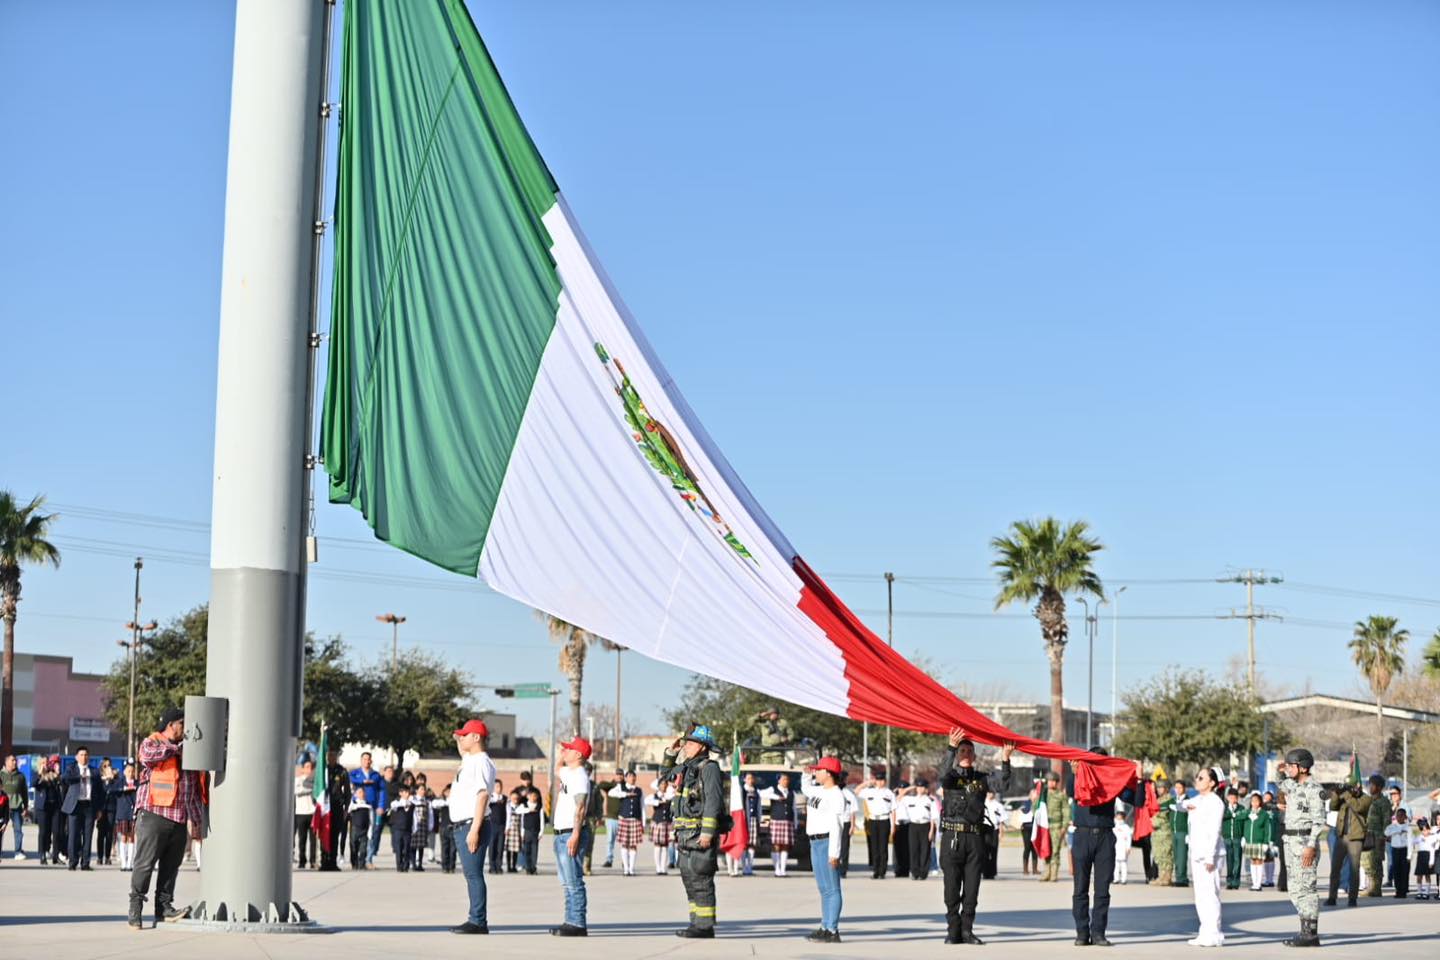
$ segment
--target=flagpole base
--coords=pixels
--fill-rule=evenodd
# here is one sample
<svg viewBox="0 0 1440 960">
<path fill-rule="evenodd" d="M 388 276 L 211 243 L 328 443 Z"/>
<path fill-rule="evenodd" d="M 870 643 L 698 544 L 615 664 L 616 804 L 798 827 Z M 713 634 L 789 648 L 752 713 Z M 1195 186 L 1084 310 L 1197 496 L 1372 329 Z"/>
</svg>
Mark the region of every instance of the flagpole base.
<svg viewBox="0 0 1440 960">
<path fill-rule="evenodd" d="M 219 903 L 212 908 L 203 900 L 191 905 L 189 918 L 176 922 L 176 926 L 192 930 L 257 934 L 270 933 L 285 934 L 333 932 L 331 928 L 325 927 L 313 920 L 297 902 L 292 902 L 282 909 L 272 902 L 262 909 L 253 904 L 238 905 Z"/>
</svg>

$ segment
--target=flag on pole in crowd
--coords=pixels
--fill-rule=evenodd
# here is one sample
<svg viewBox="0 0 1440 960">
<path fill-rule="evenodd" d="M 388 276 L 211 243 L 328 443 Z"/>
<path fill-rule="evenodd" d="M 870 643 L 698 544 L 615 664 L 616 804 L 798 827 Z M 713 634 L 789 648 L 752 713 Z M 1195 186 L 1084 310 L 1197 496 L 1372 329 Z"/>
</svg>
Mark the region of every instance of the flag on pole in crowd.
<svg viewBox="0 0 1440 960">
<path fill-rule="evenodd" d="M 1052 852 L 1052 840 L 1049 826 L 1047 798 L 1048 794 L 1048 782 L 1041 780 L 1034 813 L 1032 842 L 1038 858 L 1042 862 L 1048 860 Z"/>
<path fill-rule="evenodd" d="M 1347 784 L 1354 785 L 1358 785 L 1362 783 L 1362 778 L 1357 749 L 1352 742 L 1352 754 L 1349 772 L 1347 776 Z"/>
<path fill-rule="evenodd" d="M 312 829 L 318 836 L 321 848 L 328 853 L 332 852 L 332 832 L 330 828 L 332 814 L 329 789 L 329 757 L 328 729 L 322 726 L 314 784 L 312 791 L 315 807 L 311 823 Z"/>
<path fill-rule="evenodd" d="M 1133 763 L 1016 734 L 974 709 L 886 644 L 830 590 L 761 507 L 695 414 L 606 275 L 517 112 L 463 0 L 410 3 L 350 0 L 345 16 L 332 324 L 322 428 L 330 500 L 357 507 L 380 539 L 456 573 L 480 577 L 496 591 L 658 660 L 851 719 L 942 735 L 959 724 L 979 743 L 1013 741 L 1027 754 L 1078 762 L 1075 794 L 1082 803 L 1104 803 L 1134 781 Z M 806 431 L 816 408 L 798 406 L 778 414 L 771 427 Z M 744 351 L 716 355 L 712 340 L 697 330 L 687 343 L 743 367 Z"/>
<path fill-rule="evenodd" d="M 720 844 L 721 850 L 733 859 L 742 856 L 750 845 L 749 827 L 745 813 L 742 784 L 741 761 L 741 754 L 737 743 L 733 749 L 732 756 L 730 786 L 730 809 L 732 820 L 732 827 L 721 839 Z"/>
</svg>

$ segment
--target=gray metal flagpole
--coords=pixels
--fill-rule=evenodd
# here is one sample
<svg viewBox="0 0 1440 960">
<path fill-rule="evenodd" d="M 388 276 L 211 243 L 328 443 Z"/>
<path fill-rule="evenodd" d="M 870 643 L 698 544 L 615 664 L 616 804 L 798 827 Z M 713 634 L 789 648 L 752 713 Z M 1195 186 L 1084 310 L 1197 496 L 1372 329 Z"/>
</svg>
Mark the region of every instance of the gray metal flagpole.
<svg viewBox="0 0 1440 960">
<path fill-rule="evenodd" d="M 291 899 L 292 786 L 295 739 L 299 731 L 304 612 L 306 454 L 311 300 L 315 271 L 317 164 L 323 165 L 321 129 L 332 5 L 323 0 L 237 0 L 220 318 L 211 558 L 212 579 L 207 662 L 207 695 L 228 701 L 228 740 L 211 795 L 210 831 L 194 922 L 255 931 L 305 929 L 309 919 Z"/>
</svg>

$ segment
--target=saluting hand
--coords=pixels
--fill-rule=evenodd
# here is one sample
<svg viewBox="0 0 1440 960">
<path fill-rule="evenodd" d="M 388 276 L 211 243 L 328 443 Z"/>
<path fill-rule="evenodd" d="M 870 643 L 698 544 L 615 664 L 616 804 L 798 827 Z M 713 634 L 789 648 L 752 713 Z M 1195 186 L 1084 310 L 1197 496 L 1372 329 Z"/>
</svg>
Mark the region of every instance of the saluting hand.
<svg viewBox="0 0 1440 960">
<path fill-rule="evenodd" d="M 1002 744 L 1001 753 L 1001 758 L 1002 762 L 1009 762 L 1013 753 L 1018 745 L 1013 741 L 1006 741 Z"/>
<path fill-rule="evenodd" d="M 954 748 L 958 748 L 960 742 L 966 738 L 966 733 L 963 727 L 957 726 L 950 730 L 948 737 L 949 745 Z"/>
</svg>

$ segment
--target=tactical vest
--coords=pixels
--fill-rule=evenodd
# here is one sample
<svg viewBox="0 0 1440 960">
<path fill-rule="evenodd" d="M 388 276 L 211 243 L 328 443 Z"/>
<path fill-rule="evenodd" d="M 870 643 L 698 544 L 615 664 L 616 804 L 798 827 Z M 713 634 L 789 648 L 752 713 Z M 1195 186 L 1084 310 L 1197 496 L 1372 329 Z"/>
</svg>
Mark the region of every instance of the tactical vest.
<svg viewBox="0 0 1440 960">
<path fill-rule="evenodd" d="M 961 824 L 978 827 L 984 820 L 984 803 L 989 784 L 986 776 L 971 768 L 967 774 L 964 768 L 956 767 L 945 779 L 942 784 L 944 791 L 942 801 L 941 826 Z"/>
<path fill-rule="evenodd" d="M 673 803 L 675 811 L 674 824 L 677 831 L 701 831 L 704 805 L 704 795 L 701 769 L 704 764 L 718 764 L 713 760 L 708 759 L 699 764 L 689 763 L 685 765 L 681 787 Z"/>
</svg>

